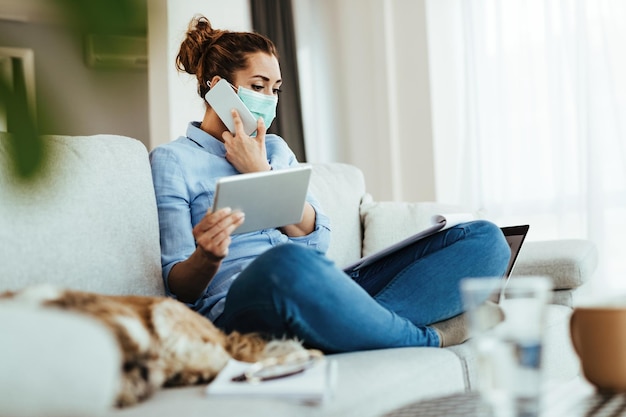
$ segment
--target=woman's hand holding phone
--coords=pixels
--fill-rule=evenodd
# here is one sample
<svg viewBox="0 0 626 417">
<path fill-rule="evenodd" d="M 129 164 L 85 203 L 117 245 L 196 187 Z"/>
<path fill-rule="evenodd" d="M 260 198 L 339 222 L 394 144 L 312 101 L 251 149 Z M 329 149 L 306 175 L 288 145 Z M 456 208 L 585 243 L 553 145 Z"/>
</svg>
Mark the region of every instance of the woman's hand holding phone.
<svg viewBox="0 0 626 417">
<path fill-rule="evenodd" d="M 266 127 L 261 117 L 257 121 L 256 137 L 249 136 L 245 133 L 243 123 L 237 111 L 234 108 L 231 112 L 235 126 L 235 135 L 228 131 L 223 132 L 222 136 L 226 150 L 226 159 L 241 173 L 258 172 L 272 169 L 267 160 L 267 155 L 265 143 Z"/>
</svg>

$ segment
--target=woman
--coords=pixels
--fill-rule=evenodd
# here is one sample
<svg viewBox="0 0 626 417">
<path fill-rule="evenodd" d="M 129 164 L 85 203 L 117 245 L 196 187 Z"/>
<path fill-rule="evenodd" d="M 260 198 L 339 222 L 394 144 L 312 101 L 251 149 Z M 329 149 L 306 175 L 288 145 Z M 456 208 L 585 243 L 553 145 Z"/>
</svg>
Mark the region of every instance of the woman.
<svg viewBox="0 0 626 417">
<path fill-rule="evenodd" d="M 461 317 L 462 307 L 458 282 L 465 276 L 498 276 L 504 273 L 509 257 L 508 246 L 499 228 L 486 221 L 470 222 L 439 233 L 361 270 L 346 274 L 324 255 L 330 240 L 329 222 L 315 198 L 309 194 L 301 223 L 275 229 L 232 235 L 233 230 L 244 222 L 244 214 L 227 209 L 211 212 L 216 180 L 222 176 L 290 167 L 299 163 L 281 137 L 265 133 L 273 119 L 281 83 L 278 53 L 270 40 L 256 33 L 215 30 L 204 16 L 192 20 L 177 57 L 178 69 L 196 76 L 200 98 L 221 79 L 226 79 L 258 120 L 256 136 L 246 136 L 236 110 L 232 114 L 236 128 L 232 135 L 208 103 L 202 122 L 190 122 L 186 135 L 153 150 L 150 155 L 159 214 L 163 273 L 167 293 L 204 315 L 225 331 L 259 332 L 270 337 L 296 337 L 309 346 L 329 352 L 338 352 L 402 346 L 445 346 L 462 342 L 466 337 Z"/>
</svg>

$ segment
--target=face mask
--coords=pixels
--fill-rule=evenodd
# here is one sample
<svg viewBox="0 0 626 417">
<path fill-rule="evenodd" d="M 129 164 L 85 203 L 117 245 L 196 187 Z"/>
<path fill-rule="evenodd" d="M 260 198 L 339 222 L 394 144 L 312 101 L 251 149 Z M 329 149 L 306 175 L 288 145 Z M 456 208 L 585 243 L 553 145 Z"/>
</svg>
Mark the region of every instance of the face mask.
<svg viewBox="0 0 626 417">
<path fill-rule="evenodd" d="M 250 111 L 256 118 L 262 117 L 266 128 L 269 128 L 276 115 L 276 109 L 278 101 L 278 97 L 274 95 L 266 95 L 240 86 L 238 89 L 238 96 Z"/>
</svg>

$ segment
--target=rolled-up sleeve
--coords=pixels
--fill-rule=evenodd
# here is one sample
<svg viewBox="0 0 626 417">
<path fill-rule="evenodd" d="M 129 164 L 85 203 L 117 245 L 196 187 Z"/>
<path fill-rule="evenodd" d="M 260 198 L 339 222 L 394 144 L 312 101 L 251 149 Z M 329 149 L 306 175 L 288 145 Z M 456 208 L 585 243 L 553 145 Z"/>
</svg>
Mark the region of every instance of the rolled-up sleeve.
<svg viewBox="0 0 626 417">
<path fill-rule="evenodd" d="M 150 154 L 151 167 L 158 209 L 160 233 L 162 274 L 168 295 L 173 296 L 169 288 L 167 278 L 171 269 L 175 264 L 188 258 L 194 251 L 196 247 L 192 231 L 191 213 L 189 192 L 179 163 L 174 155 L 166 149 L 156 148 Z"/>
<path fill-rule="evenodd" d="M 289 240 L 295 243 L 304 244 L 308 246 L 314 247 L 325 254 L 328 249 L 330 244 L 331 231 L 329 218 L 325 215 L 319 203 L 315 197 L 309 193 L 306 200 L 309 202 L 315 211 L 316 217 L 314 230 L 309 235 L 298 237 L 289 237 Z"/>
</svg>

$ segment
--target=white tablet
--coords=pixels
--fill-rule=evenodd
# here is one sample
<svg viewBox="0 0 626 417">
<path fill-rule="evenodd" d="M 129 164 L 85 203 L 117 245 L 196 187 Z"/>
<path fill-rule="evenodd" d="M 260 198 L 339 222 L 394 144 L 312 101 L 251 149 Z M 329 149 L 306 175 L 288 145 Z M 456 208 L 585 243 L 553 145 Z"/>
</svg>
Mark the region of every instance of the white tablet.
<svg viewBox="0 0 626 417">
<path fill-rule="evenodd" d="M 299 223 L 302 219 L 312 168 L 306 164 L 298 167 L 255 173 L 241 174 L 220 178 L 217 183 L 213 207 L 214 211 L 227 207 L 245 213 L 245 222 L 235 230 L 233 234 L 238 234 Z"/>
</svg>

